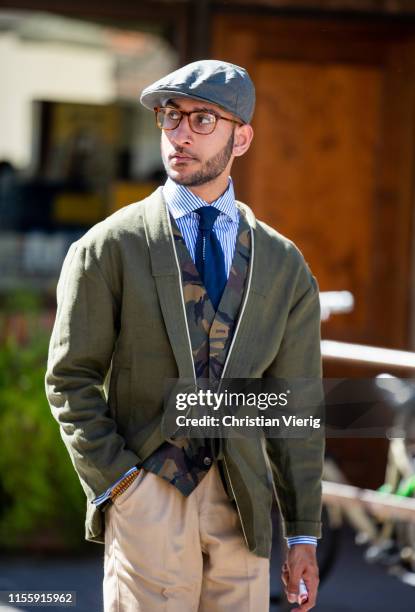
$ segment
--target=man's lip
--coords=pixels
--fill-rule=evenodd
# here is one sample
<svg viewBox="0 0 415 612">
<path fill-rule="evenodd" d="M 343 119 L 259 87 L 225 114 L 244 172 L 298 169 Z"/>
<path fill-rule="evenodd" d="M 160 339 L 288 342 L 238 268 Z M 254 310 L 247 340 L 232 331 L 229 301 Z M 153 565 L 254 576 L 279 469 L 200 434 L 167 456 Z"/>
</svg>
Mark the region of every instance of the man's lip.
<svg viewBox="0 0 415 612">
<path fill-rule="evenodd" d="M 194 157 L 187 155 L 176 153 L 169 155 L 169 159 L 177 159 L 190 160 L 195 159 Z"/>
</svg>

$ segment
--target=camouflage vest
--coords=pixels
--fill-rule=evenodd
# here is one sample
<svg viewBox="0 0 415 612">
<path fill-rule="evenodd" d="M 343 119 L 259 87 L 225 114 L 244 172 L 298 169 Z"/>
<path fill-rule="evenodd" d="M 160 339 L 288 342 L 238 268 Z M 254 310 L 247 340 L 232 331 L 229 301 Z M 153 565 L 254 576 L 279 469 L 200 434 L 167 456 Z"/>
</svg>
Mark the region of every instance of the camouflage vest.
<svg viewBox="0 0 415 612">
<path fill-rule="evenodd" d="M 228 280 L 216 313 L 187 248 L 184 239 L 173 218 L 171 220 L 175 246 L 181 270 L 183 292 L 196 376 L 196 380 L 207 379 L 213 382 L 220 379 L 232 339 L 243 299 L 250 257 L 250 227 L 241 211 L 234 255 Z M 193 491 L 207 473 L 214 458 L 219 458 L 221 443 L 220 439 L 195 439 L 169 440 L 165 442 L 149 457 L 142 464 L 144 468 L 167 480 L 187 496 Z"/>
</svg>

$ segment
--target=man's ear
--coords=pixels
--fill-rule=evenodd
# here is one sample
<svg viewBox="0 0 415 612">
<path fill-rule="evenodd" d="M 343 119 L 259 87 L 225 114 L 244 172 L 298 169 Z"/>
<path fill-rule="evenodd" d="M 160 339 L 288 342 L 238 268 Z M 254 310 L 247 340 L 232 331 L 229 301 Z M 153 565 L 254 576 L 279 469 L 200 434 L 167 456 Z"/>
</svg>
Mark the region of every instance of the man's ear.
<svg viewBox="0 0 415 612">
<path fill-rule="evenodd" d="M 234 138 L 233 155 L 236 157 L 242 156 L 249 148 L 253 138 L 254 134 L 253 127 L 249 124 L 245 124 L 239 125 L 235 128 Z"/>
</svg>

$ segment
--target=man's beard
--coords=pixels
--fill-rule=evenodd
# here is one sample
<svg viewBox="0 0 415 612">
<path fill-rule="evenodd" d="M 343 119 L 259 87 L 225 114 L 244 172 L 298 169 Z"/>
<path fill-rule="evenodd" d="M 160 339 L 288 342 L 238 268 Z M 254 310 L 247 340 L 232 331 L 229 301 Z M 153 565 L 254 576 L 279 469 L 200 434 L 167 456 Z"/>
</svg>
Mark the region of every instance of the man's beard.
<svg viewBox="0 0 415 612">
<path fill-rule="evenodd" d="M 163 159 L 164 166 L 167 174 L 172 180 L 178 184 L 189 187 L 203 185 L 217 178 L 225 169 L 231 157 L 234 143 L 234 128 L 229 138 L 223 149 L 204 163 L 201 169 L 182 179 L 171 176 L 169 167 L 165 159 Z M 181 147 L 177 147 L 177 152 L 180 153 L 184 152 Z"/>
</svg>

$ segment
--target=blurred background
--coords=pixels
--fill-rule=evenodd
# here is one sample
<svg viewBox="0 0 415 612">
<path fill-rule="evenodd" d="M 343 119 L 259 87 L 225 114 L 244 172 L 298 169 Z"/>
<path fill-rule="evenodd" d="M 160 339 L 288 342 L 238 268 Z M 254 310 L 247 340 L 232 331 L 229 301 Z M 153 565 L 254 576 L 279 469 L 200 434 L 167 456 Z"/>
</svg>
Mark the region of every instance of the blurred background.
<svg viewBox="0 0 415 612">
<path fill-rule="evenodd" d="M 180 65 L 199 58 L 220 58 L 247 67 L 256 85 L 255 141 L 248 154 L 235 163 L 233 175 L 238 199 L 247 202 L 260 218 L 297 242 L 324 292 L 346 290 L 354 294 L 354 311 L 330 317 L 322 326 L 323 339 L 408 351 L 415 351 L 414 214 L 415 86 L 415 0 L 143 0 L 139 2 L 102 0 L 0 0 L 0 589 L 63 588 L 78 590 L 79 610 L 101 610 L 102 548 L 83 541 L 85 499 L 47 405 L 43 385 L 48 342 L 55 314 L 55 289 L 62 262 L 70 244 L 97 222 L 123 206 L 144 197 L 165 180 L 159 152 L 159 134 L 152 115 L 137 102 L 142 88 Z M 399 597 L 401 611 L 414 609 L 415 589 L 362 562 L 361 550 L 354 547 L 352 531 L 341 531 L 346 545 L 321 593 L 321 610 L 388 610 Z M 384 483 L 389 443 L 387 439 L 329 439 L 328 452 L 351 484 L 375 489 Z M 323 359 L 326 377 L 369 377 L 386 370 L 377 360 L 349 359 L 346 354 Z M 412 370 L 391 359 L 387 370 L 405 377 Z M 349 582 L 355 584 L 355 600 Z"/>
</svg>

